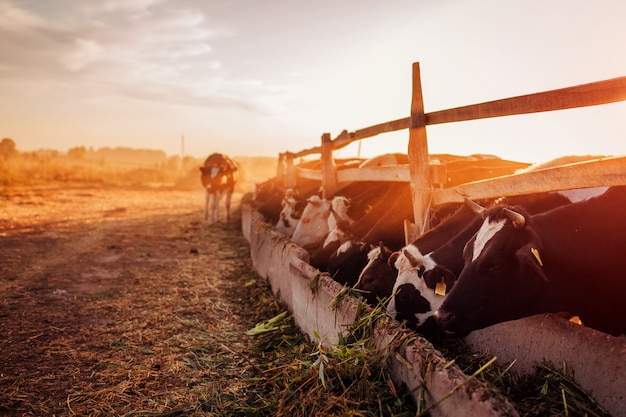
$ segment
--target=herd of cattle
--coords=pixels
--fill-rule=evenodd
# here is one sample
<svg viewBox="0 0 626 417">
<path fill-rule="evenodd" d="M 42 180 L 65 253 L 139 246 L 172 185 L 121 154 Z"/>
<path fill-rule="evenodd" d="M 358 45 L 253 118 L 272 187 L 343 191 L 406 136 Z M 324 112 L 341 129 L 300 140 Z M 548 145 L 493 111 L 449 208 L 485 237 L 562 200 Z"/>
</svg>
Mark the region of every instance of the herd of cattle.
<svg viewBox="0 0 626 417">
<path fill-rule="evenodd" d="M 472 331 L 498 323 L 541 313 L 562 313 L 580 317 L 585 325 L 613 335 L 626 334 L 626 186 L 557 191 L 474 202 L 444 207 L 433 218 L 434 226 L 410 243 L 405 242 L 404 220 L 413 218 L 410 184 L 398 182 L 351 182 L 326 198 L 321 197 L 318 180 L 300 180 L 297 187 L 285 189 L 274 179 L 258 185 L 254 198 L 255 208 L 283 234 L 308 251 L 311 265 L 329 274 L 339 283 L 355 288 L 368 303 L 375 305 L 384 300 L 391 315 L 427 337 L 446 335 L 464 337 Z"/>
</svg>

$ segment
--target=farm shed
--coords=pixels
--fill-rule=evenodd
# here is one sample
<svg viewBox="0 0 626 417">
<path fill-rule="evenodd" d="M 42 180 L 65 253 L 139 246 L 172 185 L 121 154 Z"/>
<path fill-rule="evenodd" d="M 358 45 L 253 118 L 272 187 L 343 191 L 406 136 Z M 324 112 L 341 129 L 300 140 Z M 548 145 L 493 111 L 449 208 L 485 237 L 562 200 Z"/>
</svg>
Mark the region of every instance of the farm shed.
<svg viewBox="0 0 626 417">
<path fill-rule="evenodd" d="M 413 198 L 414 217 L 406 221 L 406 242 L 428 230 L 430 212 L 438 206 L 461 202 L 464 197 L 479 199 L 599 186 L 626 185 L 626 157 L 606 157 L 511 175 L 491 174 L 477 180 L 446 187 L 446 165 L 431 163 L 426 137 L 426 125 L 612 103 L 626 99 L 626 77 L 430 113 L 424 112 L 418 63 L 413 66 L 413 95 L 410 117 L 380 124 L 351 133 L 344 131 L 333 141 L 328 134 L 322 135 L 321 146 L 294 153 L 286 152 L 279 155 L 277 177 L 287 189 L 303 178 L 319 181 L 324 193 L 329 196 L 340 184 L 360 180 L 394 181 L 409 182 Z M 626 338 L 607 335 L 589 328 L 575 325 L 551 315 L 541 315 L 500 324 L 471 333 L 465 340 L 478 352 L 490 351 L 501 363 L 510 363 L 515 370 L 530 372 L 536 362 L 545 361 L 559 368 L 564 362 L 574 373 L 576 381 L 613 415 L 626 415 Z M 252 260 L 259 274 L 268 278 L 273 288 L 290 307 L 298 325 L 308 334 L 318 333 L 330 343 L 335 343 L 339 332 L 345 331 L 357 317 L 358 301 L 347 296 L 333 310 L 328 306 L 342 288 L 328 277 L 320 277 L 316 292 L 312 292 L 310 284 L 320 273 L 308 264 L 308 252 L 274 231 L 250 205 L 244 204 L 242 218 L 243 233 L 250 243 Z M 427 404 L 433 404 L 453 390 L 452 395 L 432 410 L 432 415 L 517 415 L 507 400 L 492 392 L 490 387 L 467 379 L 457 367 L 448 363 L 439 353 L 430 349 L 425 339 L 416 336 L 409 345 L 403 346 L 393 367 L 393 376 L 413 389 L 423 386 Z M 337 169 L 332 152 L 356 140 L 399 129 L 409 129 L 408 164 L 378 167 Z M 317 153 L 321 154 L 321 169 L 300 169 L 293 164 L 296 158 Z M 390 345 L 390 323 L 375 329 L 378 346 Z"/>
</svg>

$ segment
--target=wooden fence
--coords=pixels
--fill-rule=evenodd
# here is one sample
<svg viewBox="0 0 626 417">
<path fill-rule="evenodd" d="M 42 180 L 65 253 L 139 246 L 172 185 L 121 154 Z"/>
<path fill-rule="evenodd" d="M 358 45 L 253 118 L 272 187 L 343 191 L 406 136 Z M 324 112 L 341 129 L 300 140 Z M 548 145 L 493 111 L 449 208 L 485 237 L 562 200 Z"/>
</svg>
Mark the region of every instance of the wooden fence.
<svg viewBox="0 0 626 417">
<path fill-rule="evenodd" d="M 413 63 L 412 99 L 409 117 L 379 124 L 351 132 L 343 131 L 334 141 L 327 132 L 321 136 L 321 146 L 303 150 L 297 153 L 287 152 L 279 154 L 277 176 L 282 178 L 286 187 L 294 186 L 298 178 L 319 179 L 326 194 L 332 194 L 342 182 L 370 180 L 410 182 L 413 199 L 415 229 L 412 236 L 422 234 L 428 227 L 428 216 L 430 209 L 438 205 L 455 202 L 462 202 L 464 197 L 478 199 L 517 195 L 555 190 L 614 185 L 626 185 L 626 157 L 611 157 L 478 181 L 441 189 L 433 187 L 433 170 L 442 167 L 430 164 L 426 130 L 428 125 L 590 106 L 604 104 L 626 100 L 626 77 L 622 77 L 576 86 L 427 113 L 424 107 L 419 63 Z M 383 133 L 409 129 L 408 153 L 409 165 L 336 170 L 332 152 L 356 141 Z M 321 154 L 321 170 L 301 169 L 294 166 L 294 159 L 312 154 Z"/>
</svg>

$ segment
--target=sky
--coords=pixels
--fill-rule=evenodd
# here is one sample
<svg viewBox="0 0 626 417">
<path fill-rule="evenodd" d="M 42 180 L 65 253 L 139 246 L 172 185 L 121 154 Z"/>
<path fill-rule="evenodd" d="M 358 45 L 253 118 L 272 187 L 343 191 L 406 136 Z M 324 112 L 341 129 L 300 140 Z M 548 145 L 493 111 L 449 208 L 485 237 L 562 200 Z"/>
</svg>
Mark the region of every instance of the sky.
<svg viewBox="0 0 626 417">
<path fill-rule="evenodd" d="M 622 44 L 626 38 L 626 1 L 574 2 L 570 0 L 391 0 L 387 2 L 362 0 L 0 0 L 0 138 L 12 138 L 19 150 L 121 147 L 160 149 L 171 155 L 203 156 L 216 151 L 235 156 L 271 156 L 318 146 L 323 132 L 335 137 L 344 129 L 351 131 L 410 115 L 412 62 L 420 62 L 424 107 L 428 112 L 626 76 L 626 53 Z M 489 154 L 526 162 L 538 162 L 564 155 L 626 155 L 626 102 L 586 108 L 430 126 L 427 130 L 430 153 Z M 408 130 L 371 137 L 334 153 L 336 157 L 368 156 L 408 150 Z"/>
</svg>

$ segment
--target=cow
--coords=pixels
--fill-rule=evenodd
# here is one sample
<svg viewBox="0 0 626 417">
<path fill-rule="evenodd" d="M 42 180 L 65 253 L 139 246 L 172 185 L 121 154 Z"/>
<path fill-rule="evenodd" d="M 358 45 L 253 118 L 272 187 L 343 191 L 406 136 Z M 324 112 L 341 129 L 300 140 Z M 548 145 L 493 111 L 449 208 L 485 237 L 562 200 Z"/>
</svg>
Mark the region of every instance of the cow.
<svg viewBox="0 0 626 417">
<path fill-rule="evenodd" d="M 427 323 L 427 329 L 431 330 L 435 328 L 431 317 L 443 301 L 447 292 L 453 288 L 464 265 L 463 249 L 468 241 L 478 230 L 486 214 L 486 209 L 466 199 L 465 205 L 450 217 L 451 223 L 445 222 L 416 240 L 391 257 L 399 274 L 393 289 L 394 297 L 388 305 L 388 312 L 399 320 L 406 320 L 409 327 L 421 329 L 423 324 Z M 607 190 L 603 187 L 590 189 L 570 190 L 508 197 L 496 200 L 497 204 L 520 204 L 530 213 L 540 213 L 561 206 L 592 197 Z M 442 238 L 449 238 L 433 251 L 424 255 L 424 240 L 429 234 Z M 458 229 L 459 221 L 467 219 L 464 227 Z M 449 237 L 449 232 L 459 231 L 456 235 Z"/>
<path fill-rule="evenodd" d="M 327 268 L 328 272 L 334 280 L 343 285 L 354 287 L 357 282 L 358 276 L 354 271 L 361 271 L 366 266 L 368 258 L 368 254 L 374 247 L 370 244 L 353 240 L 348 240 L 340 244 L 337 249 L 330 257 L 328 261 Z"/>
<path fill-rule="evenodd" d="M 348 265 L 360 264 L 359 260 L 350 258 L 358 255 L 359 252 L 353 249 L 347 250 L 347 246 L 342 245 L 347 242 L 354 242 L 351 227 L 352 219 L 348 216 L 348 211 L 351 205 L 349 200 L 342 196 L 335 196 L 330 203 L 330 213 L 328 216 L 328 231 L 321 246 L 317 247 L 312 247 L 309 249 L 310 257 L 309 263 L 317 269 L 330 272 L 336 275 L 337 269 L 333 270 L 333 268 L 339 268 L 341 263 L 346 262 L 346 266 L 341 269 L 341 276 L 337 275 L 338 280 L 343 284 L 352 280 L 346 277 L 349 270 Z M 300 234 L 312 237 L 321 232 L 313 225 L 301 228 Z"/>
<path fill-rule="evenodd" d="M 349 199 L 343 196 L 335 196 L 331 201 L 331 205 L 330 207 L 332 216 L 330 216 L 328 221 L 329 229 L 331 230 L 337 227 L 338 222 L 343 221 L 348 222 L 350 225 L 353 221 L 350 217 L 348 212 L 350 208 L 351 204 Z"/>
<path fill-rule="evenodd" d="M 280 218 L 280 213 L 283 207 L 282 203 L 289 192 L 297 201 L 298 206 L 305 206 L 307 198 L 319 192 L 319 181 L 307 179 L 299 178 L 296 186 L 292 187 L 290 192 L 284 188 L 282 179 L 274 178 L 255 184 L 255 189 L 252 200 L 252 203 L 255 208 L 264 218 L 267 222 L 276 225 Z"/>
<path fill-rule="evenodd" d="M 219 221 L 219 204 L 222 198 L 225 198 L 226 220 L 230 221 L 230 207 L 232 195 L 237 181 L 238 169 L 236 164 L 228 157 L 219 153 L 213 153 L 207 157 L 203 165 L 199 168 L 201 172 L 201 181 L 202 185 L 205 189 L 205 198 L 204 219 L 209 221 L 209 225 Z"/>
<path fill-rule="evenodd" d="M 345 220 L 338 221 L 334 229 L 330 230 L 321 248 L 311 253 L 310 265 L 333 274 L 339 282 L 355 284 L 359 278 L 364 266 L 368 264 L 368 251 L 381 242 L 395 250 L 401 248 L 404 242 L 404 219 L 412 216 L 412 208 L 408 184 L 396 183 L 385 184 L 381 187 L 378 183 L 372 188 L 366 187 L 367 183 L 361 183 L 357 189 L 361 192 L 356 205 L 351 201 L 347 211 L 348 216 L 337 215 Z M 365 213 L 359 218 L 352 220 L 349 213 Z M 347 187 L 341 190 L 349 195 L 355 187 Z M 351 243 L 339 249 L 346 241 Z M 337 202 L 337 196 L 332 199 Z M 349 246 L 351 250 L 344 250 Z M 334 216 L 329 216 L 330 221 Z"/>
<path fill-rule="evenodd" d="M 331 212 L 330 207 L 330 203 L 326 200 L 317 195 L 313 195 L 307 199 L 307 204 L 304 209 L 300 220 L 292 235 L 292 239 L 295 243 L 304 248 L 310 250 L 317 249 L 321 244 L 329 231 L 328 218 Z"/>
<path fill-rule="evenodd" d="M 542 313 L 566 312 L 579 316 L 585 325 L 613 335 L 626 334 L 626 280 L 623 276 L 626 265 L 624 250 L 626 246 L 626 218 L 623 211 L 626 204 L 626 186 L 607 188 L 604 193 L 542 213 L 531 215 L 524 209 L 516 206 L 498 206 L 489 211 L 476 234 L 467 243 L 463 251 L 464 267 L 455 285 L 434 315 L 437 325 L 453 336 L 464 337 L 472 331 L 498 323 Z"/>
<path fill-rule="evenodd" d="M 286 236 L 291 237 L 297 226 L 303 213 L 304 206 L 302 201 L 297 198 L 297 193 L 292 189 L 290 188 L 285 191 L 285 194 L 281 203 L 282 208 L 276 226 L 276 230 L 280 233 Z"/>
<path fill-rule="evenodd" d="M 393 252 L 381 241 L 378 245 L 370 249 L 367 255 L 367 262 L 361 270 L 354 288 L 359 291 L 370 305 L 375 306 L 381 301 L 391 296 L 397 275 L 397 271 L 393 265 L 388 261 Z"/>
<path fill-rule="evenodd" d="M 377 299 L 389 296 L 398 272 L 394 265 L 395 260 L 399 254 L 395 252 L 403 247 L 389 247 L 385 241 L 379 241 L 379 247 L 374 249 L 368 256 L 369 261 L 365 268 L 359 273 L 359 281 L 355 287 L 364 292 L 366 299 L 374 304 Z M 443 245 L 477 216 L 470 207 L 463 205 L 445 220 L 409 244 L 418 252 L 418 256 L 423 257 L 422 253 L 429 253 Z M 377 291 L 381 288 L 389 288 L 381 292 Z"/>
<path fill-rule="evenodd" d="M 465 204 L 479 215 L 464 229 L 445 244 L 434 251 L 418 259 L 421 267 L 420 276 L 429 281 L 439 280 L 443 277 L 451 282 L 454 282 L 464 266 L 463 249 L 465 245 L 478 229 L 482 223 L 487 210 L 467 199 Z M 605 192 L 607 187 L 594 187 L 590 188 L 567 190 L 518 196 L 514 196 L 498 199 L 497 204 L 514 205 L 523 206 L 531 215 L 547 211 L 560 206 L 588 199 Z"/>
<path fill-rule="evenodd" d="M 373 182 L 356 182 L 348 184 L 337 191 L 333 196 L 330 202 L 315 195 L 305 209 L 298 225 L 292 236 L 292 240 L 313 253 L 322 248 L 322 243 L 327 247 L 333 240 L 341 243 L 348 239 L 363 241 L 362 236 L 372 231 L 372 226 L 376 225 L 382 218 L 388 219 L 385 223 L 381 222 L 376 228 L 382 230 L 396 239 L 403 239 L 403 218 L 398 215 L 398 209 L 395 213 L 388 211 L 397 206 L 392 201 L 402 200 L 402 205 L 411 207 L 409 183 Z M 323 221 L 313 222 L 313 217 L 328 219 L 327 225 L 322 225 Z M 320 265 L 324 265 L 329 259 L 318 256 Z M 376 244 L 380 240 L 370 240 L 366 242 Z M 332 236 L 327 235 L 332 231 Z"/>
<path fill-rule="evenodd" d="M 338 242 L 341 244 L 352 237 L 351 225 L 353 221 L 348 214 L 349 209 L 351 204 L 348 198 L 341 196 L 336 196 L 331 200 L 330 207 L 330 214 L 328 218 L 328 227 L 329 231 L 324 240 L 321 248 L 326 248 L 333 242 Z"/>
</svg>

